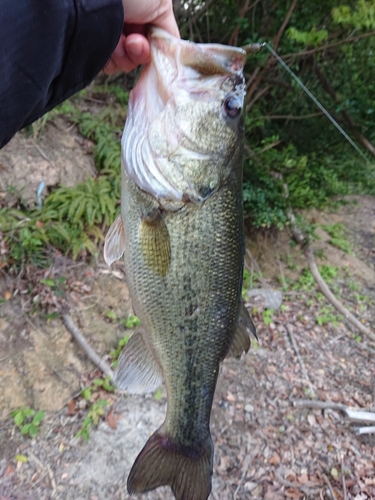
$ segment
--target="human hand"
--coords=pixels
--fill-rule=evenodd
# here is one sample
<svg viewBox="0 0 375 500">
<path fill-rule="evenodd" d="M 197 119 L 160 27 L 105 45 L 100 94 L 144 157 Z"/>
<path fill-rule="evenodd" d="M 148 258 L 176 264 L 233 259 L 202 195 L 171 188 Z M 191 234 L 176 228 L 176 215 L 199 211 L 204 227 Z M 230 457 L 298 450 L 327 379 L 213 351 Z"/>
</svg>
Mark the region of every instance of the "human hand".
<svg viewBox="0 0 375 500">
<path fill-rule="evenodd" d="M 109 61 L 104 69 L 105 73 L 112 74 L 121 71 L 129 72 L 139 65 L 148 63 L 150 60 L 150 47 L 146 35 L 148 23 L 163 29 L 179 38 L 179 33 L 175 17 L 173 13 L 172 0 L 122 0 L 123 4 L 125 21 L 122 35 Z"/>
</svg>

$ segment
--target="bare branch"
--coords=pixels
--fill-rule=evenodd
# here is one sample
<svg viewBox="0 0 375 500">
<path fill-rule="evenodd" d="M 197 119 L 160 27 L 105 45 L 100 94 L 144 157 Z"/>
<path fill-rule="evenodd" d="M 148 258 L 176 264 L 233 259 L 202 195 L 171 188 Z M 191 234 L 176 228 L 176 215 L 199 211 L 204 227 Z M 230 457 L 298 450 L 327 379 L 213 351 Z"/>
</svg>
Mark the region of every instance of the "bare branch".
<svg viewBox="0 0 375 500">
<path fill-rule="evenodd" d="M 291 4 L 283 22 L 276 36 L 274 37 L 273 42 L 273 49 L 276 51 L 279 44 L 281 38 L 285 30 L 285 29 L 289 22 L 291 16 L 297 4 L 297 0 L 293 0 Z"/>
<path fill-rule="evenodd" d="M 257 119 L 266 119 L 275 120 L 279 119 L 294 120 L 301 120 L 319 116 L 323 115 L 324 113 L 320 111 L 320 112 L 313 113 L 305 115 L 295 116 L 297 115 L 266 115 L 258 117 Z"/>
<path fill-rule="evenodd" d="M 309 55 L 339 46 L 357 41 L 357 40 L 373 36 L 375 35 L 375 30 L 367 33 L 353 37 L 348 38 L 335 43 L 325 45 L 317 48 L 299 52 L 293 53 L 289 53 L 282 56 L 283 60 L 300 56 L 305 56 Z"/>
<path fill-rule="evenodd" d="M 66 328 L 71 334 L 81 347 L 86 353 L 90 359 L 105 375 L 109 376 L 113 380 L 114 373 L 108 364 L 103 360 L 99 356 L 94 350 L 88 343 L 74 322 L 70 314 L 63 312 L 62 317 L 63 322 Z"/>
</svg>

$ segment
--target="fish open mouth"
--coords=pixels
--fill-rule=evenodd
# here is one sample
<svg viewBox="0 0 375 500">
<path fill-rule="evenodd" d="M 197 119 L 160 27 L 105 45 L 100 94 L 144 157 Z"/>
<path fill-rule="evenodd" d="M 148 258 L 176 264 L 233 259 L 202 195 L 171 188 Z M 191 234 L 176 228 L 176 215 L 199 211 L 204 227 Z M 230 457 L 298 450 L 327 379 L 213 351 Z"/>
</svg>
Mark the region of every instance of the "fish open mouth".
<svg viewBox="0 0 375 500">
<path fill-rule="evenodd" d="M 140 188 L 156 197 L 177 201 L 188 200 L 205 201 L 179 165 L 179 159 L 183 156 L 191 161 L 202 164 L 210 160 L 211 151 L 206 150 L 187 138 L 187 120 L 173 121 L 173 108 L 180 110 L 185 104 L 181 96 L 196 102 L 217 102 L 219 92 L 235 92 L 242 104 L 246 89 L 242 73 L 247 54 L 244 49 L 215 44 L 198 44 L 179 39 L 158 28 L 152 27 L 148 34 L 151 50 L 151 61 L 143 70 L 139 80 L 130 95 L 127 120 L 122 141 L 123 164 L 130 177 Z"/>
</svg>

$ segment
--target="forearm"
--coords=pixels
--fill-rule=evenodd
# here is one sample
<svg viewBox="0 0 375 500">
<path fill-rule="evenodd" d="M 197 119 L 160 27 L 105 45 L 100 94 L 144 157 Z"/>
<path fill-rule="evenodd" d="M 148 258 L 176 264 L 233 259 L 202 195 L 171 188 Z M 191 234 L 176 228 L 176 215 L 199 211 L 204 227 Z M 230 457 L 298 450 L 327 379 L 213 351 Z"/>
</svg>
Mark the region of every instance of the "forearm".
<svg viewBox="0 0 375 500">
<path fill-rule="evenodd" d="M 7 143 L 17 130 L 27 125 L 64 100 L 90 83 L 107 62 L 118 42 L 124 22 L 122 0 L 16 0 L 1 0 L 0 14 L 0 147 Z"/>
</svg>

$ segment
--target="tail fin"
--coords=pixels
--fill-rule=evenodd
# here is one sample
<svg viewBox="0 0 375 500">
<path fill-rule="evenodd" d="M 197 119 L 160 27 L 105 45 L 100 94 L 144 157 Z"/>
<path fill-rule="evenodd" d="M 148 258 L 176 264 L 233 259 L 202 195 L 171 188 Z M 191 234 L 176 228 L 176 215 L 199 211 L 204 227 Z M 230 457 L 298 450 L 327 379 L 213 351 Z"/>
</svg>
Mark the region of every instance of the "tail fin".
<svg viewBox="0 0 375 500">
<path fill-rule="evenodd" d="M 130 494 L 147 492 L 161 486 L 169 485 L 174 493 L 176 500 L 207 500 L 211 490 L 211 484 L 213 453 L 213 447 L 211 437 L 208 438 L 206 446 L 199 450 L 189 448 L 177 444 L 159 429 L 149 439 L 137 458 L 130 472 L 127 483 L 127 487 Z"/>
</svg>

